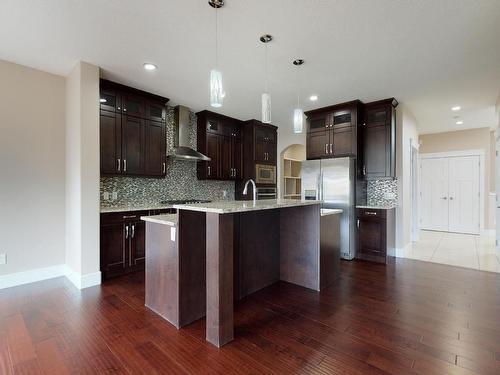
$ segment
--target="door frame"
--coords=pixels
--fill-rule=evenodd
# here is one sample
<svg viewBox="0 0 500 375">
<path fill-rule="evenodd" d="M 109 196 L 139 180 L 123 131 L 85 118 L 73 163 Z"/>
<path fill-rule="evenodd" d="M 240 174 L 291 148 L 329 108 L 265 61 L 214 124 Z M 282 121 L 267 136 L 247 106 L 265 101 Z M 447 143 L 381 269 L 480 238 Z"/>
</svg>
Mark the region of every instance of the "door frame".
<svg viewBox="0 0 500 375">
<path fill-rule="evenodd" d="M 483 234 L 485 230 L 485 222 L 484 217 L 485 207 L 485 195 L 484 191 L 485 187 L 485 151 L 481 149 L 471 149 L 473 150 L 450 151 L 445 152 L 429 153 L 419 153 L 419 162 L 423 159 L 427 159 L 438 158 L 472 156 L 478 156 L 480 160 L 479 173 L 479 196 L 480 210 L 479 214 L 480 224 L 479 235 Z M 421 188 L 422 184 L 420 184 L 419 194 L 420 198 L 420 212 L 421 210 L 421 205 L 422 193 Z M 422 181 L 421 163 L 420 162 L 419 175 L 419 180 Z M 419 218 L 419 224 L 420 222 L 420 216 Z"/>
</svg>

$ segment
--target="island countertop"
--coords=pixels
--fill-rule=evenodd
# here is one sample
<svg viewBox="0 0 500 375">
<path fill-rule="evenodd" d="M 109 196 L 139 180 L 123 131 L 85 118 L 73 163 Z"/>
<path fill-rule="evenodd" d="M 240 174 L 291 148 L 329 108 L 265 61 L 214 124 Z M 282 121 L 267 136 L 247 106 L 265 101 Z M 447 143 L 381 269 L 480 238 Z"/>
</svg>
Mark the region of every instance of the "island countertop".
<svg viewBox="0 0 500 375">
<path fill-rule="evenodd" d="M 147 222 L 150 222 L 172 226 L 176 226 L 177 224 L 177 214 L 161 214 L 163 215 L 142 216 L 140 219 Z"/>
<path fill-rule="evenodd" d="M 217 201 L 206 203 L 180 204 L 174 206 L 176 209 L 211 213 L 224 214 L 243 212 L 265 210 L 293 207 L 313 205 L 322 203 L 318 200 L 305 200 L 283 199 L 267 199 L 265 200 L 259 200 L 254 203 L 253 201 Z"/>
</svg>

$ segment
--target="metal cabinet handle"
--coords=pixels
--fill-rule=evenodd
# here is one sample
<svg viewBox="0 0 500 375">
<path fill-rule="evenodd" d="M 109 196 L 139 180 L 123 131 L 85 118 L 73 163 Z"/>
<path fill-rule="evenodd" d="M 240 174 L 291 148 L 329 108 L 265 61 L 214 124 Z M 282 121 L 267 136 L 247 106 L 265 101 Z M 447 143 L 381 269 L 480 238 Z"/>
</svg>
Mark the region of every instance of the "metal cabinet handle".
<svg viewBox="0 0 500 375">
<path fill-rule="evenodd" d="M 117 167 L 119 173 L 121 170 L 121 159 L 119 158 L 117 159 L 118 165 L 118 169 Z"/>
<path fill-rule="evenodd" d="M 442 197 L 443 200 L 447 200 L 447 197 Z M 451 199 L 451 198 L 450 197 L 450 199 Z"/>
<path fill-rule="evenodd" d="M 136 215 L 124 215 L 123 218 L 124 219 L 136 218 L 138 216 Z"/>
<path fill-rule="evenodd" d="M 135 225 L 132 225 L 132 229 L 131 238 L 134 238 L 135 234 Z"/>
<path fill-rule="evenodd" d="M 128 110 L 125 108 L 123 108 L 123 111 L 126 112 Z"/>
<path fill-rule="evenodd" d="M 357 219 L 357 226 L 359 229 L 360 225 L 360 221 L 361 220 Z"/>
<path fill-rule="evenodd" d="M 368 215 L 372 216 L 376 216 L 378 214 L 375 212 L 365 211 L 365 214 Z"/>
<path fill-rule="evenodd" d="M 211 168 L 212 167 L 208 166 L 208 174 L 210 177 L 211 173 Z"/>
<path fill-rule="evenodd" d="M 128 224 L 125 228 L 126 232 L 125 235 L 125 239 L 128 239 L 129 235 L 129 228 Z"/>
<path fill-rule="evenodd" d="M 325 154 L 328 154 L 328 144 L 325 144 Z"/>
<path fill-rule="evenodd" d="M 333 154 L 333 144 L 330 144 L 330 153 Z"/>
<path fill-rule="evenodd" d="M 455 199 L 453 197 L 449 197 L 450 201 L 451 200 Z"/>
<path fill-rule="evenodd" d="M 365 177 L 366 173 L 366 166 L 363 166 L 363 174 Z"/>
<path fill-rule="evenodd" d="M 116 108 L 119 110 L 121 110 L 121 107 L 119 106 Z"/>
<path fill-rule="evenodd" d="M 127 162 L 125 158 L 123 161 L 123 171 L 126 172 L 127 168 Z"/>
<path fill-rule="evenodd" d="M 161 163 L 163 164 L 163 174 L 167 173 L 166 172 L 166 163 L 165 162 Z"/>
</svg>

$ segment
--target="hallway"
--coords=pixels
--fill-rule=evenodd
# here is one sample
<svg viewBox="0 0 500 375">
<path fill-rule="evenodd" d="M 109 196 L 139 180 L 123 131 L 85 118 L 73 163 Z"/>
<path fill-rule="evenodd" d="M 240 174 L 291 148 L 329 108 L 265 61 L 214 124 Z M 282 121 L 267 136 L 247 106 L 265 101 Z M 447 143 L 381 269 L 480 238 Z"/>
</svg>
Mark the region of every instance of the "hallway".
<svg viewBox="0 0 500 375">
<path fill-rule="evenodd" d="M 494 235 L 486 235 L 480 236 L 464 234 L 422 230 L 420 233 L 420 241 L 412 244 L 410 248 L 404 250 L 398 254 L 398 257 L 420 260 L 480 270 L 500 273 L 500 251 L 495 248 L 495 239 Z"/>
</svg>

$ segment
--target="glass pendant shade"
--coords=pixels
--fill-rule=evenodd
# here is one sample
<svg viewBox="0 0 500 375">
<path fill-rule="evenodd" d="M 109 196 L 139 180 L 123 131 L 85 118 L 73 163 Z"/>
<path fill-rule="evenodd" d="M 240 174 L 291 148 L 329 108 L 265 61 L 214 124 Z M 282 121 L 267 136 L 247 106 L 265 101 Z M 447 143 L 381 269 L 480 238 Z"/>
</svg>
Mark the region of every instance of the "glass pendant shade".
<svg viewBox="0 0 500 375">
<path fill-rule="evenodd" d="M 222 82 L 222 75 L 220 71 L 213 69 L 210 73 L 210 105 L 217 108 L 222 106 L 223 103 L 224 93 Z"/>
<path fill-rule="evenodd" d="M 266 92 L 262 94 L 262 123 L 271 123 L 271 98 L 270 94 Z"/>
<path fill-rule="evenodd" d="M 303 110 L 299 108 L 295 108 L 297 109 L 294 109 L 293 122 L 293 132 L 297 134 L 303 132 L 304 114 Z"/>
</svg>

